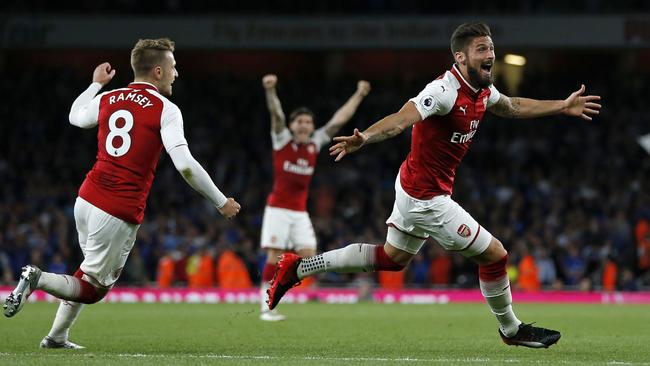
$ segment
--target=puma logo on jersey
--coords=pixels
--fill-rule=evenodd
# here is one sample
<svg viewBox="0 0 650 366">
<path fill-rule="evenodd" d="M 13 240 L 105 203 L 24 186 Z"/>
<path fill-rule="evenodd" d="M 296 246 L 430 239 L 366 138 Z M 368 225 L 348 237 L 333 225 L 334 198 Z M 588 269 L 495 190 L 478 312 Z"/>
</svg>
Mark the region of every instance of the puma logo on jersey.
<svg viewBox="0 0 650 366">
<path fill-rule="evenodd" d="M 459 110 L 463 112 L 464 115 L 466 115 L 466 112 L 467 106 L 459 106 Z"/>
</svg>

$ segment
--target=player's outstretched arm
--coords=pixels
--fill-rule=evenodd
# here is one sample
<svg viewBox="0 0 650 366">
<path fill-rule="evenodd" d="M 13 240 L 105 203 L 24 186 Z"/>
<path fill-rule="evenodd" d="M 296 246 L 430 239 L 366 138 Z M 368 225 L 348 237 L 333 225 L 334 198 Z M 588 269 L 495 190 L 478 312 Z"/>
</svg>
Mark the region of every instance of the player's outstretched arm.
<svg viewBox="0 0 650 366">
<path fill-rule="evenodd" d="M 271 128 L 274 133 L 280 133 L 286 126 L 286 118 L 276 91 L 277 80 L 277 76 L 273 74 L 268 74 L 263 77 L 262 82 L 265 91 L 267 107 L 271 116 Z"/>
<path fill-rule="evenodd" d="M 333 137 L 352 117 L 363 100 L 369 93 L 371 89 L 370 83 L 364 80 L 360 80 L 357 84 L 357 88 L 354 94 L 348 99 L 346 103 L 337 110 L 328 123 L 323 127 L 328 136 Z"/>
<path fill-rule="evenodd" d="M 99 101 L 95 97 L 102 87 L 108 83 L 112 79 L 115 74 L 116 70 L 112 68 L 108 61 L 97 66 L 93 73 L 93 83 L 83 92 L 76 98 L 72 105 L 69 115 L 69 120 L 72 125 L 83 128 L 90 128 L 96 126 L 97 122 L 99 106 Z"/>
<path fill-rule="evenodd" d="M 231 219 L 239 213 L 241 206 L 232 198 L 227 198 L 216 186 L 202 166 L 192 156 L 187 145 L 180 145 L 170 150 L 169 154 L 176 168 L 190 186 L 201 195 L 212 203 L 225 218 Z"/>
<path fill-rule="evenodd" d="M 331 156 L 336 156 L 335 161 L 341 160 L 344 156 L 357 150 L 367 144 L 379 142 L 392 137 L 396 136 L 422 119 L 413 102 L 409 101 L 397 112 L 385 117 L 362 132 L 355 128 L 353 136 L 340 136 L 333 139 L 336 144 L 330 147 L 329 151 Z"/>
<path fill-rule="evenodd" d="M 495 104 L 488 108 L 495 115 L 508 118 L 532 118 L 557 114 L 579 117 L 586 120 L 592 120 L 592 116 L 598 115 L 602 104 L 596 103 L 601 99 L 600 96 L 590 95 L 583 95 L 585 91 L 585 87 L 583 84 L 580 89 L 574 92 L 564 100 L 538 100 L 526 98 L 514 97 L 509 97 L 501 94 L 499 99 Z"/>
</svg>

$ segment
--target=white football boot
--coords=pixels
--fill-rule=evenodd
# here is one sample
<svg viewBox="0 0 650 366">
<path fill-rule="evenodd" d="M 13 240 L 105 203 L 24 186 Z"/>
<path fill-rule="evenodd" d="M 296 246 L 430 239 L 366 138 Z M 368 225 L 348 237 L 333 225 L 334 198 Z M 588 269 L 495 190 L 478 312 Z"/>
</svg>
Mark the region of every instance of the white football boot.
<svg viewBox="0 0 650 366">
<path fill-rule="evenodd" d="M 33 291 L 35 290 L 42 272 L 40 269 L 32 265 L 28 265 L 24 267 L 23 266 L 19 281 L 16 287 L 6 299 L 3 306 L 4 310 L 4 315 L 7 317 L 12 317 L 20 311 Z"/>
<path fill-rule="evenodd" d="M 40 343 L 39 347 L 45 349 L 85 349 L 86 347 L 76 344 L 67 340 L 63 342 L 57 342 L 48 336 L 46 336 Z"/>
</svg>

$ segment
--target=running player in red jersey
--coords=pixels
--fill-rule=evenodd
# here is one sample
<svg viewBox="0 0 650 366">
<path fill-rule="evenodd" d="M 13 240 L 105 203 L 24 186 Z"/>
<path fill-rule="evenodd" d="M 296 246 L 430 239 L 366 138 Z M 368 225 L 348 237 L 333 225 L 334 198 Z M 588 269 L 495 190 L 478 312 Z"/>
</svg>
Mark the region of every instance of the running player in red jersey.
<svg viewBox="0 0 650 366">
<path fill-rule="evenodd" d="M 396 197 L 392 214 L 387 221 L 389 228 L 385 245 L 354 244 L 307 259 L 285 253 L 281 258 L 269 292 L 270 308 L 274 308 L 286 291 L 307 276 L 325 272 L 395 271 L 403 269 L 420 249 L 427 238 L 431 237 L 447 250 L 456 251 L 476 262 L 479 267 L 479 284 L 486 301 L 500 324 L 499 333 L 504 343 L 535 348 L 548 347 L 559 340 L 560 332 L 522 323 L 513 312 L 510 286 L 506 272 L 507 253 L 502 244 L 451 198 L 456 169 L 469 147 L 486 110 L 501 117 L 518 118 L 531 118 L 556 114 L 579 117 L 589 120 L 600 112 L 599 96 L 584 96 L 585 85 L 564 100 L 545 101 L 511 97 L 501 94 L 492 84 L 492 68 L 495 58 L 494 48 L 489 27 L 483 23 L 469 23 L 458 26 L 451 38 L 451 48 L 455 63 L 451 69 L 426 86 L 419 95 L 405 103 L 401 110 L 382 119 L 362 132 L 355 130 L 352 136 L 334 138 L 336 144 L 329 149 L 337 161 L 367 144 L 378 142 L 394 136 L 413 126 L 411 149 L 401 167 L 395 183 Z"/>
<path fill-rule="evenodd" d="M 329 142 L 334 135 L 349 121 L 362 101 L 370 90 L 370 84 L 366 81 L 359 81 L 355 92 L 342 107 L 337 110 L 328 123 L 314 131 L 314 114 L 305 107 L 298 108 L 289 115 L 289 128 L 287 128 L 284 113 L 276 91 L 277 77 L 273 75 L 265 75 L 262 80 L 266 95 L 267 104 L 271 117 L 271 133 L 273 149 L 273 162 L 274 182 L 272 191 L 268 197 L 263 219 L 261 238 L 261 247 L 267 251 L 267 261 L 262 273 L 260 320 L 271 321 L 284 320 L 284 316 L 268 309 L 266 295 L 269 282 L 272 278 L 279 255 L 287 251 L 295 251 L 301 256 L 313 256 L 316 252 L 316 239 L 310 218 L 306 210 L 309 185 L 314 171 L 318 153 L 321 147 Z"/>
<path fill-rule="evenodd" d="M 74 276 L 44 272 L 32 265 L 24 266 L 18 285 L 5 301 L 4 314 L 10 318 L 18 313 L 34 290 L 40 289 L 62 300 L 50 332 L 39 345 L 43 348 L 84 348 L 68 340 L 69 330 L 84 305 L 100 301 L 117 281 L 135 241 L 137 231 L 143 219 L 147 199 L 161 152 L 164 147 L 179 172 L 189 185 L 207 199 L 226 218 L 233 218 L 240 211 L 240 205 L 232 198 L 226 198 L 215 185 L 207 173 L 191 154 L 184 136 L 182 115 L 179 108 L 166 98 L 172 95 L 172 85 L 178 74 L 174 57 L 174 42 L 164 38 L 139 40 L 131 52 L 131 63 L 134 73 L 134 81 L 124 88 L 97 94 L 113 77 L 116 72 L 107 62 L 97 66 L 93 74 L 93 83 L 73 102 L 68 120 L 72 125 L 83 128 L 98 127 L 98 145 L 97 160 L 81 186 L 74 208 L 75 222 L 84 259 Z"/>
</svg>

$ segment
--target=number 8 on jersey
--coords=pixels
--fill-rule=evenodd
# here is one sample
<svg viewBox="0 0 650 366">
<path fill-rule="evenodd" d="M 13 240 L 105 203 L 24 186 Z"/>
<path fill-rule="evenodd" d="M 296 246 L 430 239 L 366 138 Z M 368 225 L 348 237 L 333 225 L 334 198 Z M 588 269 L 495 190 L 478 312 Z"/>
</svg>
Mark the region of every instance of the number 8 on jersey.
<svg viewBox="0 0 650 366">
<path fill-rule="evenodd" d="M 117 157 L 125 155 L 129 150 L 131 146 L 131 139 L 128 133 L 133 127 L 133 115 L 127 110 L 119 110 L 112 113 L 108 121 L 109 133 L 107 136 L 105 145 L 107 153 L 112 156 Z M 120 137 L 122 141 L 122 145 L 119 148 L 114 146 L 114 141 L 116 137 Z M 125 123 L 122 127 L 117 127 L 117 119 L 123 119 Z"/>
</svg>

